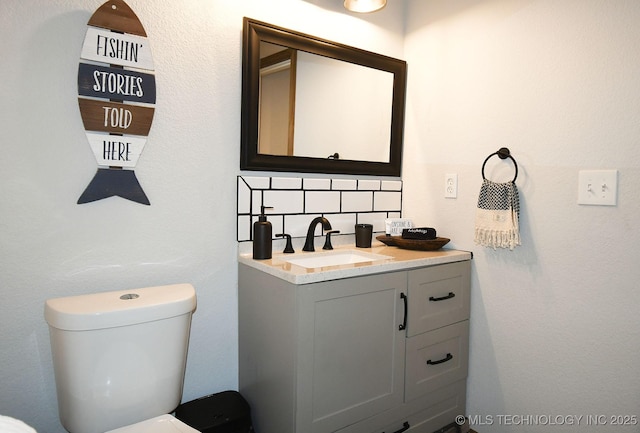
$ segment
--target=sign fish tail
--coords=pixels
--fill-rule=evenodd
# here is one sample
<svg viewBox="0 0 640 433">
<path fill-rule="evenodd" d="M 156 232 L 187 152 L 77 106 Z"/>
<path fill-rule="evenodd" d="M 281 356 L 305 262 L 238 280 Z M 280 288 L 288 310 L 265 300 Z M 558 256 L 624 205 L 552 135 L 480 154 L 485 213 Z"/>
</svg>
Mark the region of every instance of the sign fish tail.
<svg viewBox="0 0 640 433">
<path fill-rule="evenodd" d="M 139 182 L 133 170 L 115 169 L 99 168 L 92 180 L 78 200 L 77 204 L 83 204 L 107 198 L 113 196 L 118 196 L 145 205 L 151 205 Z"/>
</svg>

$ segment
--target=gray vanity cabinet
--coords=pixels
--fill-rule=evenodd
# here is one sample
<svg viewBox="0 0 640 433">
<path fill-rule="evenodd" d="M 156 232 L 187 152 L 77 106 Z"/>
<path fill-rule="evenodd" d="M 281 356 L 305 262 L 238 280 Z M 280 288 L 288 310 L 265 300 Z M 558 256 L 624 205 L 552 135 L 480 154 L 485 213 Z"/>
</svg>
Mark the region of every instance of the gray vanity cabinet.
<svg viewBox="0 0 640 433">
<path fill-rule="evenodd" d="M 257 433 L 393 433 L 397 431 L 431 432 L 453 420 L 457 414 L 464 414 L 465 377 L 467 373 L 469 261 L 416 269 L 300 285 L 292 284 L 243 264 L 239 267 L 239 390 L 251 404 L 252 416 Z M 427 321 L 424 316 L 441 318 Z"/>
</svg>

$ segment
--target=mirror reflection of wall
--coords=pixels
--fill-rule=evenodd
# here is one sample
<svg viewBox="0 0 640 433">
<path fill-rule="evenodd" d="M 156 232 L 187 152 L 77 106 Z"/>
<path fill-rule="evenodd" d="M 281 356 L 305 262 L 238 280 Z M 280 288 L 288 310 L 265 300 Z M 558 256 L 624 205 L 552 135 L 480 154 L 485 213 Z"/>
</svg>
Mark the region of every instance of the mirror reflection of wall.
<svg viewBox="0 0 640 433">
<path fill-rule="evenodd" d="M 294 123 L 296 76 L 296 50 L 264 42 L 261 42 L 260 51 L 261 55 L 260 68 L 259 124 L 258 151 L 260 154 L 294 156 Z"/>
<path fill-rule="evenodd" d="M 393 73 L 383 71 L 304 52 L 289 49 L 262 41 L 260 45 L 261 67 L 259 125 L 259 154 L 326 158 L 337 153 L 340 159 L 390 162 L 389 143 L 391 133 Z"/>
<path fill-rule="evenodd" d="M 295 155 L 323 158 L 337 152 L 341 159 L 389 162 L 389 150 L 393 80 L 392 73 L 307 53 L 300 52 L 298 56 L 297 101 L 296 109 Z"/>
</svg>

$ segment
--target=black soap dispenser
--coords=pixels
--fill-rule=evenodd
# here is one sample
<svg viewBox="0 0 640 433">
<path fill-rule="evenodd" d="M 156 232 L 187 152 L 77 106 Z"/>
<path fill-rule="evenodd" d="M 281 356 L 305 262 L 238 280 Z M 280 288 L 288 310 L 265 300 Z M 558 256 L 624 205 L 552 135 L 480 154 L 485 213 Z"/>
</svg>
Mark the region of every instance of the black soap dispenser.
<svg viewBox="0 0 640 433">
<path fill-rule="evenodd" d="M 265 209 L 272 209 L 272 207 L 261 206 L 261 213 L 258 220 L 253 224 L 253 259 L 263 260 L 264 259 L 270 259 L 272 256 L 272 225 L 267 219 L 265 213 Z"/>
</svg>

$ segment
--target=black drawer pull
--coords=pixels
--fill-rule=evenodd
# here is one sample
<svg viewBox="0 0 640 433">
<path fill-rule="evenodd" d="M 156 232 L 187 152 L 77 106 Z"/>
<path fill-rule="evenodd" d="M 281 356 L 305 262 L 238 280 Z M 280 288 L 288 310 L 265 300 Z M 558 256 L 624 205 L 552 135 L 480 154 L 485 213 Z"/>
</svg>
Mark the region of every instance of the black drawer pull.
<svg viewBox="0 0 640 433">
<path fill-rule="evenodd" d="M 401 300 L 402 298 L 404 302 L 404 318 L 403 323 L 399 325 L 399 330 L 403 330 L 406 329 L 407 322 L 408 306 L 408 302 L 407 297 L 404 293 L 400 293 Z"/>
<path fill-rule="evenodd" d="M 449 292 L 448 295 L 441 297 L 437 297 L 439 298 L 433 297 L 434 296 L 429 297 L 429 301 L 440 301 L 450 299 L 454 297 L 455 297 L 455 293 L 451 292 Z"/>
<path fill-rule="evenodd" d="M 410 427 L 410 426 L 408 422 L 404 422 L 403 425 L 403 427 L 395 432 L 393 433 L 401 433 L 407 431 Z M 384 431 L 383 433 L 385 433 Z"/>
<path fill-rule="evenodd" d="M 446 357 L 442 359 L 436 361 L 428 360 L 425 362 L 429 365 L 435 365 L 443 363 L 453 359 L 453 357 L 451 353 L 447 353 Z"/>
</svg>

